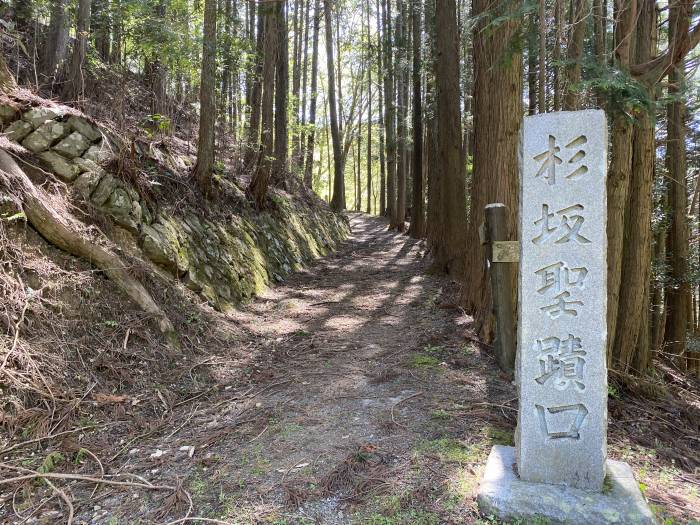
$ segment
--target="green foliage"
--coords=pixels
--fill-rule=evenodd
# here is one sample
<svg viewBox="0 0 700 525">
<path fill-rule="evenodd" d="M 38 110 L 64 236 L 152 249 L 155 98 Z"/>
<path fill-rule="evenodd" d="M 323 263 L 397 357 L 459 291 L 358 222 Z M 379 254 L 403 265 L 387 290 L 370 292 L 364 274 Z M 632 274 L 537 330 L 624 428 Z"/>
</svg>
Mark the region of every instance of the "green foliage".
<svg viewBox="0 0 700 525">
<path fill-rule="evenodd" d="M 617 68 L 602 66 L 593 59 L 583 59 L 582 66 L 584 80 L 577 86 L 572 87 L 580 91 L 590 90 L 605 99 L 609 111 L 621 113 L 633 121 L 635 113 L 642 112 L 647 113 L 653 109 L 654 103 L 643 83 L 631 77 L 628 73 Z M 554 65 L 567 66 L 567 61 L 563 60 Z"/>
<path fill-rule="evenodd" d="M 65 461 L 65 457 L 58 451 L 50 452 L 43 461 L 41 465 L 37 470 L 37 472 L 42 473 L 48 473 L 52 472 L 61 464 Z"/>
<path fill-rule="evenodd" d="M 413 354 L 410 361 L 410 366 L 414 368 L 424 368 L 435 369 L 439 367 L 440 361 L 434 357 L 428 355 L 420 354 Z"/>
<path fill-rule="evenodd" d="M 421 453 L 436 454 L 442 462 L 449 463 L 465 464 L 474 460 L 477 451 L 473 447 L 468 447 L 456 440 L 448 438 L 441 438 L 436 440 L 426 441 L 422 441 L 416 448 L 417 452 Z"/>
</svg>

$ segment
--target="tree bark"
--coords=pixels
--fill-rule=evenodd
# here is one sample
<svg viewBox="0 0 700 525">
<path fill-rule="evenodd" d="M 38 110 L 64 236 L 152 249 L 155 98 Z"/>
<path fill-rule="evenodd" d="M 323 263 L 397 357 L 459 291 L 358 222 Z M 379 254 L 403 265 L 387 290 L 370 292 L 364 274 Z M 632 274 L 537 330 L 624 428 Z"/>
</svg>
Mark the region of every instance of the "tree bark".
<svg viewBox="0 0 700 525">
<path fill-rule="evenodd" d="M 520 72 L 521 59 L 512 46 L 512 41 L 518 34 L 521 22 L 512 14 L 516 4 L 499 4 L 499 8 L 493 9 L 491 0 L 473 0 L 474 16 L 486 15 L 474 29 L 474 57 L 475 69 L 474 116 L 475 141 L 469 227 L 467 239 L 467 270 L 465 286 L 465 304 L 475 320 L 474 328 L 488 340 L 492 339 L 495 325 L 492 313 L 492 302 L 484 248 L 480 242 L 479 229 L 482 223 L 483 209 L 489 203 L 503 203 L 509 211 L 507 225 L 508 233 L 513 239 L 517 230 L 516 218 L 518 207 L 518 154 L 522 107 L 522 76 Z M 484 31 L 485 24 L 489 23 L 492 17 L 507 17 L 507 21 L 500 24 L 492 31 Z M 511 277 L 513 288 L 516 282 L 516 272 L 514 268 Z"/>
<path fill-rule="evenodd" d="M 312 48 L 311 89 L 309 115 L 309 130 L 304 173 L 304 183 L 308 188 L 312 188 L 312 180 L 314 152 L 316 132 L 316 117 L 318 93 L 318 61 L 319 39 L 321 8 L 320 0 L 315 0 L 314 13 L 314 28 Z"/>
<path fill-rule="evenodd" d="M 69 14 L 67 10 L 68 5 L 66 0 L 53 0 L 51 4 L 51 14 L 49 26 L 49 32 L 44 50 L 41 68 L 42 73 L 51 81 L 54 79 L 57 68 L 63 61 L 66 55 L 69 33 Z"/>
<path fill-rule="evenodd" d="M 95 49 L 104 63 L 108 63 L 110 56 L 110 9 L 108 0 L 92 0 L 92 10 L 91 14 L 92 20 L 91 25 Z"/>
<path fill-rule="evenodd" d="M 257 10 L 257 30 L 255 60 L 250 83 L 250 116 L 246 136 L 247 147 L 246 162 L 246 166 L 251 166 L 253 162 L 257 159 L 260 149 L 260 129 L 262 94 L 263 89 L 262 85 L 262 81 L 265 58 L 265 45 L 266 11 L 261 4 Z"/>
<path fill-rule="evenodd" d="M 538 92 L 537 88 L 538 72 L 538 26 L 535 13 L 533 11 L 528 18 L 529 19 L 527 37 L 527 68 L 528 90 L 528 115 L 533 115 L 537 113 L 537 102 Z"/>
<path fill-rule="evenodd" d="M 670 207 L 670 223 L 667 241 L 667 253 L 670 269 L 670 283 L 666 289 L 666 325 L 665 330 L 666 352 L 680 356 L 686 352 L 688 323 L 688 307 L 690 299 L 690 288 L 688 280 L 688 268 L 689 246 L 687 216 L 687 176 L 686 153 L 685 104 L 680 95 L 683 89 L 684 75 L 682 63 L 668 73 L 669 86 L 667 91 L 672 99 L 667 108 L 667 128 L 666 163 L 668 174 L 668 203 Z M 669 41 L 676 44 L 684 31 L 685 20 L 689 14 L 684 13 L 683 0 L 671 3 L 669 15 Z M 684 366 L 692 363 L 683 358 L 677 364 Z"/>
<path fill-rule="evenodd" d="M 590 6 L 588 0 L 572 0 L 572 24 L 571 35 L 567 47 L 567 65 L 564 71 L 565 77 L 565 91 L 563 105 L 565 110 L 575 110 L 579 109 L 579 96 L 577 84 L 581 81 L 581 63 L 583 52 L 583 47 L 587 16 L 590 10 Z"/>
<path fill-rule="evenodd" d="M 561 111 L 561 68 L 559 64 L 561 57 L 562 25 L 563 21 L 562 4 L 563 0 L 554 0 L 554 15 L 555 39 L 552 54 L 553 84 L 552 88 L 553 94 L 553 111 Z"/>
<path fill-rule="evenodd" d="M 391 224 L 395 224 L 397 220 L 396 213 L 396 154 L 397 150 L 396 137 L 396 116 L 395 93 L 392 39 L 391 0 L 382 0 L 382 16 L 384 24 L 384 93 L 385 115 L 386 145 L 387 183 L 386 200 L 386 212 Z"/>
<path fill-rule="evenodd" d="M 396 212 L 390 223 L 390 227 L 402 233 L 405 228 L 406 202 L 406 189 L 407 181 L 406 166 L 407 136 L 406 118 L 405 75 L 406 39 L 405 5 L 399 1 L 399 10 L 397 14 L 396 30 L 397 46 L 395 74 L 397 97 L 398 104 L 396 113 L 397 121 L 396 131 L 397 137 L 396 184 Z"/>
<path fill-rule="evenodd" d="M 547 111 L 546 100 L 546 21 L 545 0 L 539 0 L 539 12 L 538 16 L 539 26 L 539 68 L 538 91 L 538 105 L 539 113 L 544 113 Z"/>
<path fill-rule="evenodd" d="M 622 111 L 611 108 L 612 118 L 611 149 L 611 161 L 609 166 L 607 184 L 607 200 L 608 208 L 607 225 L 608 247 L 608 363 L 612 362 L 612 351 L 616 335 L 617 319 L 621 281 L 621 268 L 623 248 L 624 218 L 632 167 L 633 143 L 633 129 L 629 117 Z M 634 33 L 634 22 L 636 18 L 636 0 L 618 0 L 615 9 L 615 52 L 617 67 L 624 72 L 629 71 L 631 56 L 631 43 Z"/>
<path fill-rule="evenodd" d="M 456 5 L 454 0 L 436 0 L 435 5 L 436 46 L 435 55 L 437 148 L 434 179 L 439 186 L 440 207 L 436 219 L 435 230 L 438 236 L 434 240 L 433 262 L 436 269 L 447 272 L 457 277 L 464 269 L 465 246 L 466 206 L 464 162 L 463 156 L 459 84 L 458 37 L 456 13 Z"/>
<path fill-rule="evenodd" d="M 413 96 L 412 120 L 413 124 L 412 189 L 411 223 L 409 233 L 413 238 L 422 238 L 425 234 L 424 190 L 423 185 L 423 141 L 421 77 L 421 8 L 418 0 L 411 0 L 411 15 L 413 40 L 412 44 L 413 60 L 412 80 Z"/>
<path fill-rule="evenodd" d="M 217 14 L 217 0 L 205 0 L 204 24 L 202 58 L 200 90 L 200 115 L 197 160 L 194 168 L 193 175 L 203 195 L 209 199 L 213 195 L 212 174 L 214 168 L 215 150 L 215 130 L 217 114 L 216 101 L 216 78 Z"/>
<path fill-rule="evenodd" d="M 274 2 L 267 2 L 259 5 L 259 12 L 264 20 L 264 44 L 262 80 L 261 119 L 261 136 L 255 172 L 248 188 L 248 192 L 258 209 L 264 208 L 267 196 L 268 187 L 273 167 L 272 157 L 274 152 L 273 142 L 274 128 L 274 92 L 276 65 L 278 57 L 278 46 L 277 41 L 278 35 L 277 24 L 278 16 Z"/>
<path fill-rule="evenodd" d="M 378 121 L 379 145 L 380 184 L 379 201 L 379 212 L 380 216 L 386 216 L 386 170 L 385 147 L 385 128 L 384 105 L 383 100 L 384 96 L 381 82 L 378 82 L 378 87 L 377 91 L 379 120 Z M 380 0 L 376 0 L 376 18 L 377 40 L 377 65 L 379 77 L 382 77 L 385 73 L 383 67 L 382 36 L 381 27 L 381 13 Z"/>
<path fill-rule="evenodd" d="M 651 235 L 652 191 L 655 166 L 655 117 L 653 105 L 647 110 L 640 110 L 636 115 L 632 135 L 632 165 L 623 239 L 623 251 L 614 255 L 622 258 L 620 294 L 615 335 L 609 367 L 627 373 L 633 372 L 639 374 L 645 371 L 650 361 L 650 350 L 648 333 L 649 290 L 651 274 Z M 653 44 L 656 31 L 656 9 L 653 2 L 641 3 L 636 21 L 635 58 L 637 62 L 648 60 L 654 53 Z M 642 83 L 648 98 L 653 101 L 656 86 Z"/>
<path fill-rule="evenodd" d="M 286 177 L 289 145 L 288 140 L 288 114 L 287 110 L 289 86 L 289 60 L 288 37 L 288 28 L 285 5 L 286 0 L 278 0 L 276 4 L 277 18 L 277 44 L 275 106 L 275 126 L 274 149 L 275 162 L 273 172 L 274 182 L 284 188 Z"/>
<path fill-rule="evenodd" d="M 340 132 L 338 122 L 338 105 L 336 97 L 336 85 L 334 60 L 333 31 L 331 7 L 332 0 L 324 0 L 325 25 L 327 66 L 328 78 L 328 101 L 329 103 L 334 164 L 333 195 L 331 201 L 331 207 L 338 212 L 346 209 L 345 194 L 344 167 L 343 164 L 340 139 Z"/>
<path fill-rule="evenodd" d="M 63 99 L 73 101 L 84 94 L 85 83 L 83 67 L 85 60 L 90 27 L 90 16 L 91 4 L 90 0 L 79 0 L 76 21 L 76 38 L 74 45 L 69 68 L 68 78 L 63 91 Z"/>
<path fill-rule="evenodd" d="M 372 214 L 372 97 L 373 93 L 372 88 L 372 59 L 371 46 L 370 23 L 370 0 L 367 0 L 366 5 L 367 53 L 366 57 L 368 100 L 367 136 L 367 201 L 366 214 Z"/>
</svg>

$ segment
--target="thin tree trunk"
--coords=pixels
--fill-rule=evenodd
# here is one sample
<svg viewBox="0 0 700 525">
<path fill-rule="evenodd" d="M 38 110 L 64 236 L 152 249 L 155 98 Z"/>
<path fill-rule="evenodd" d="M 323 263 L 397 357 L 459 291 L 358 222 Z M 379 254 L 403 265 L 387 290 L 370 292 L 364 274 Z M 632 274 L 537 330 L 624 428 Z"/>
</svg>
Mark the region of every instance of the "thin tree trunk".
<svg viewBox="0 0 700 525">
<path fill-rule="evenodd" d="M 85 83 L 83 67 L 86 58 L 87 46 L 90 28 L 90 20 L 91 0 L 79 0 L 76 22 L 76 37 L 71 58 L 67 82 L 64 86 L 63 97 L 66 100 L 73 101 L 82 96 L 85 88 Z"/>
<path fill-rule="evenodd" d="M 331 7 L 332 0 L 324 0 L 324 7 L 326 30 L 326 48 L 328 79 L 328 98 L 330 113 L 331 131 L 333 146 L 334 167 L 333 194 L 331 205 L 334 210 L 341 211 L 346 209 L 345 196 L 344 168 L 343 164 L 340 139 L 340 133 L 338 121 L 338 105 L 336 97 L 336 89 L 335 70 L 333 54 L 333 31 Z"/>
<path fill-rule="evenodd" d="M 397 125 L 396 129 L 397 137 L 397 162 L 396 178 L 397 182 L 396 203 L 396 215 L 389 226 L 399 232 L 403 232 L 405 228 L 407 175 L 406 170 L 406 153 L 407 149 L 406 140 L 406 122 L 405 72 L 406 42 L 405 4 L 400 2 L 396 20 L 397 45 L 396 87 L 398 104 L 397 109 Z"/>
<path fill-rule="evenodd" d="M 552 51 L 553 87 L 552 85 L 553 97 L 553 107 L 554 111 L 561 111 L 561 67 L 559 63 L 561 59 L 561 50 L 563 17 L 562 4 L 563 0 L 555 0 L 554 7 L 555 43 Z"/>
<path fill-rule="evenodd" d="M 690 289 L 688 281 L 688 240 L 686 167 L 685 128 L 685 103 L 677 98 L 668 105 L 668 124 L 666 161 L 669 179 L 668 186 L 669 203 L 671 215 L 667 249 L 669 261 L 671 283 L 666 289 L 666 327 L 665 331 L 666 349 L 671 354 L 681 355 L 686 352 L 688 321 L 688 303 L 690 296 Z M 683 75 L 682 68 L 673 69 L 669 76 L 669 96 L 678 96 L 682 89 Z"/>
<path fill-rule="evenodd" d="M 91 14 L 92 20 L 91 25 L 95 49 L 104 63 L 108 62 L 110 55 L 110 25 L 109 0 L 92 0 L 92 5 Z"/>
<path fill-rule="evenodd" d="M 49 28 L 49 32 L 45 47 L 41 68 L 42 72 L 51 82 L 56 74 L 57 67 L 65 60 L 69 34 L 69 14 L 67 11 L 68 5 L 66 0 L 53 0 L 51 4 L 51 14 Z"/>
<path fill-rule="evenodd" d="M 110 58 L 110 63 L 121 65 L 123 64 L 123 23 L 122 16 L 115 16 L 111 24 L 112 34 L 112 44 Z M 112 7 L 113 13 L 122 13 L 122 0 L 112 0 Z"/>
<path fill-rule="evenodd" d="M 257 208 L 263 209 L 267 196 L 268 187 L 273 167 L 272 157 L 274 152 L 273 143 L 274 127 L 274 92 L 276 63 L 279 56 L 277 39 L 278 35 L 277 22 L 278 18 L 277 7 L 273 2 L 260 4 L 259 9 L 260 14 L 264 19 L 264 55 L 262 78 L 261 122 L 261 137 L 255 173 L 248 188 L 248 193 L 252 197 Z"/>
<path fill-rule="evenodd" d="M 197 160 L 193 173 L 202 194 L 209 198 L 213 195 L 212 174 L 214 166 L 215 151 L 215 129 L 217 112 L 215 96 L 216 86 L 217 0 L 206 0 L 205 4 L 202 61 L 200 89 L 200 118 Z"/>
<path fill-rule="evenodd" d="M 310 10 L 311 0 L 306 0 L 305 7 L 303 30 L 302 69 L 301 104 L 301 130 L 298 138 L 295 142 L 295 151 L 293 155 L 293 159 L 295 172 L 303 174 L 304 170 L 304 161 L 305 157 L 304 148 L 306 143 L 307 125 L 307 100 L 308 94 L 307 90 L 308 80 L 308 46 L 310 27 Z"/>
<path fill-rule="evenodd" d="M 409 233 L 413 238 L 422 238 L 425 233 L 425 222 L 423 176 L 423 160 L 422 156 L 423 150 L 422 104 L 421 81 L 421 8 L 418 0 L 411 0 L 411 11 L 413 42 L 412 41 L 413 61 L 412 79 L 413 89 L 413 114 L 412 118 L 413 124 L 412 189 L 411 223 Z"/>
<path fill-rule="evenodd" d="M 436 100 L 437 114 L 436 121 L 438 146 L 435 178 L 440 186 L 440 208 L 436 226 L 440 231 L 440 236 L 435 244 L 434 263 L 439 270 L 448 272 L 453 275 L 459 275 L 464 268 L 466 211 L 465 180 L 462 153 L 462 144 L 459 82 L 458 41 L 456 18 L 456 6 L 454 0 L 437 0 L 435 4 L 436 28 Z"/>
<path fill-rule="evenodd" d="M 537 88 L 538 72 L 538 28 L 536 15 L 533 11 L 529 17 L 527 37 L 527 68 L 528 90 L 528 114 L 533 115 L 537 113 L 537 102 L 538 92 Z"/>
<path fill-rule="evenodd" d="M 397 161 L 396 154 L 397 150 L 396 137 L 396 113 L 393 56 L 392 43 L 391 0 L 383 0 L 383 11 L 382 15 L 384 22 L 384 89 L 386 144 L 387 184 L 386 198 L 387 202 L 387 215 L 391 224 L 395 224 L 397 220 L 396 199 L 396 165 Z"/>
<path fill-rule="evenodd" d="M 539 12 L 538 16 L 539 26 L 539 57 L 538 104 L 539 113 L 544 113 L 547 111 L 546 100 L 546 21 L 545 0 L 539 0 Z"/>
<path fill-rule="evenodd" d="M 306 156 L 304 176 L 304 183 L 308 188 L 312 188 L 312 173 L 316 132 L 316 121 L 317 101 L 318 95 L 317 91 L 318 87 L 318 61 L 319 39 L 321 8 L 320 0 L 315 0 L 314 13 L 314 28 L 312 50 L 311 89 L 309 116 L 309 124 L 310 128 L 306 152 Z"/>
<path fill-rule="evenodd" d="M 257 31 L 255 61 L 252 73 L 251 87 L 250 106 L 250 117 L 246 137 L 248 147 L 245 165 L 250 166 L 256 159 L 259 154 L 260 146 L 260 125 L 262 105 L 262 79 L 264 72 L 265 55 L 264 53 L 265 49 L 266 11 L 261 4 L 257 10 Z"/>
<path fill-rule="evenodd" d="M 372 88 L 372 59 L 371 46 L 370 23 L 370 0 L 367 0 L 366 4 L 367 42 L 367 57 L 366 55 L 368 101 L 367 136 L 367 204 L 366 210 L 367 214 L 372 214 L 372 97 L 373 93 Z"/>
<path fill-rule="evenodd" d="M 386 179 L 385 138 L 384 95 L 381 81 L 379 81 L 377 90 L 378 98 L 378 106 L 379 120 L 378 124 L 379 140 L 380 187 L 379 212 L 380 216 L 386 216 Z M 383 51 L 382 53 L 383 44 L 381 28 L 381 13 L 380 0 L 376 0 L 376 16 L 377 42 L 377 61 L 379 78 L 386 74 L 383 68 Z"/>
<path fill-rule="evenodd" d="M 571 30 L 571 36 L 567 48 L 567 65 L 564 71 L 565 77 L 565 91 L 563 105 L 565 110 L 578 110 L 580 104 L 577 84 L 581 81 L 581 62 L 583 54 L 583 44 L 586 27 L 586 22 L 590 9 L 589 1 L 585 0 L 572 0 L 572 14 L 573 26 Z"/>
<path fill-rule="evenodd" d="M 273 173 L 276 184 L 284 186 L 286 178 L 288 154 L 288 115 L 287 111 L 289 87 L 289 61 L 288 38 L 288 29 L 286 13 L 286 1 L 281 0 L 276 3 L 277 17 L 277 43 L 275 105 L 275 126 L 274 149 L 275 163 Z"/>
</svg>

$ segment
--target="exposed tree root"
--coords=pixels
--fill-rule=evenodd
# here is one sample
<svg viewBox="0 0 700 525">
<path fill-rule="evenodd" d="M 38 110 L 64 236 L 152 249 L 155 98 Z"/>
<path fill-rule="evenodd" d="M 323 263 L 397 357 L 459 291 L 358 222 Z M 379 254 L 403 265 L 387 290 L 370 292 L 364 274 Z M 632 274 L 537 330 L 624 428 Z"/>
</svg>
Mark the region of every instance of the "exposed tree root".
<svg viewBox="0 0 700 525">
<path fill-rule="evenodd" d="M 0 186 L 5 186 L 6 190 L 19 200 L 28 221 L 46 240 L 63 250 L 73 255 L 87 260 L 101 270 L 147 313 L 155 317 L 162 332 L 170 344 L 177 346 L 178 342 L 174 328 L 171 322 L 143 285 L 125 270 L 126 266 L 120 257 L 106 248 L 91 242 L 72 227 L 48 202 L 42 195 L 42 190 L 36 187 L 26 174 L 6 151 L 0 149 Z"/>
</svg>

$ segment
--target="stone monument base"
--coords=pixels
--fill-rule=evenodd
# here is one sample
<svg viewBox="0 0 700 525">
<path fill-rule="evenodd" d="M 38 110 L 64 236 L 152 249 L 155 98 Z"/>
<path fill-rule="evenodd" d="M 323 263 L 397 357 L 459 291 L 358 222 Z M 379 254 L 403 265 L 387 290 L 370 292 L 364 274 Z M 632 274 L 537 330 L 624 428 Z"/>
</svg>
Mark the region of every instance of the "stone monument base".
<svg viewBox="0 0 700 525">
<path fill-rule="evenodd" d="M 573 525 L 656 525 L 656 520 L 640 491 L 631 469 L 626 463 L 607 459 L 605 483 L 603 493 L 594 493 L 565 486 L 521 481 L 515 472 L 515 448 L 497 445 L 493 447 L 488 459 L 484 476 L 480 485 L 477 500 L 480 511 L 485 517 L 492 516 L 505 520 L 516 520 L 520 523 L 556 525 L 560 524 Z"/>
</svg>

